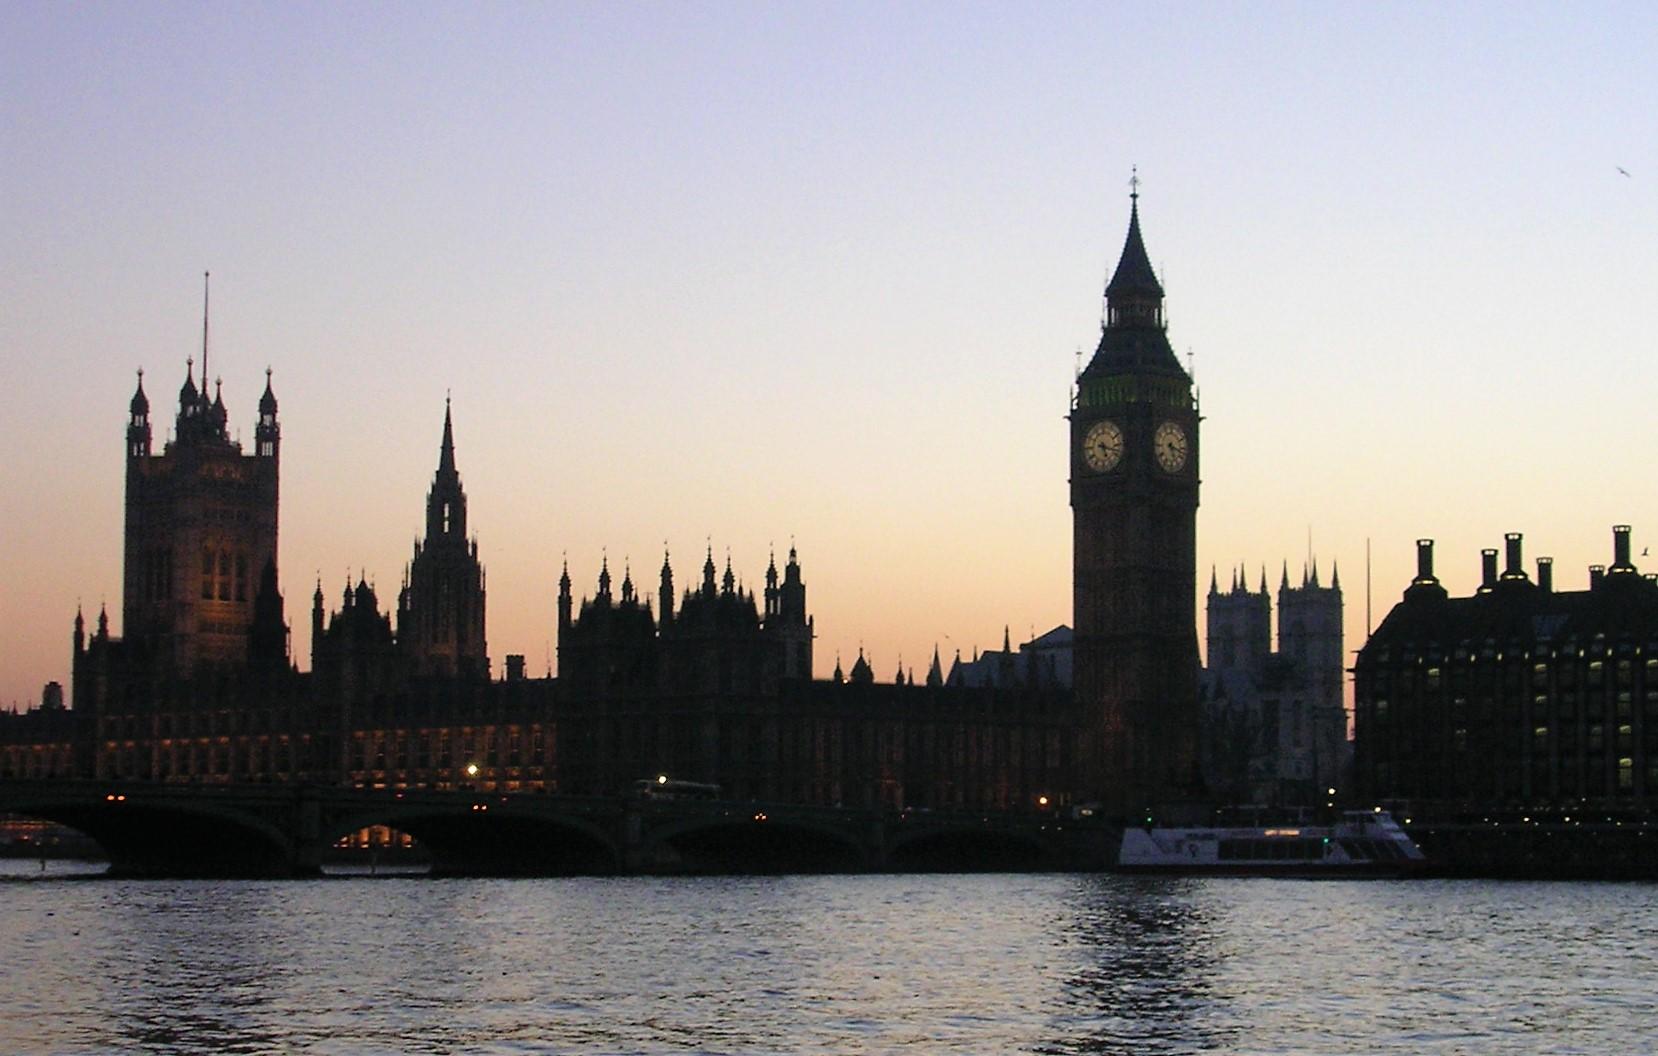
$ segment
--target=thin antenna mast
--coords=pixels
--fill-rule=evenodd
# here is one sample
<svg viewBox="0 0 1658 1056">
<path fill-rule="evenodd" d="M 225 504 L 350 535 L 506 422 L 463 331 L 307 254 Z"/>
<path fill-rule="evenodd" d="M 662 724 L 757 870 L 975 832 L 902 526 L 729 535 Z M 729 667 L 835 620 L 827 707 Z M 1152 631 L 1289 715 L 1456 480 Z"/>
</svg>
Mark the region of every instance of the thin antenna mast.
<svg viewBox="0 0 1658 1056">
<path fill-rule="evenodd" d="M 1371 587 L 1371 540 L 1367 536 L 1366 543 L 1366 632 L 1367 642 L 1372 632 Z"/>
<path fill-rule="evenodd" d="M 202 357 L 203 361 L 202 394 L 206 396 L 210 376 L 208 364 L 209 336 L 209 288 L 210 272 L 204 271 L 204 305 Z"/>
</svg>

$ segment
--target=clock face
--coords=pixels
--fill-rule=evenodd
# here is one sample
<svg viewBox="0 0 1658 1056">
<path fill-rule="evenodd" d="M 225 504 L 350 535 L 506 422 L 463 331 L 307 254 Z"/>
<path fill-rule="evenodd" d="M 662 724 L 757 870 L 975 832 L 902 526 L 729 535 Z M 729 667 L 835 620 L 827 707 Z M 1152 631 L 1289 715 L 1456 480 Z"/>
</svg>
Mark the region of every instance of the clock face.
<svg viewBox="0 0 1658 1056">
<path fill-rule="evenodd" d="M 1096 472 L 1104 472 L 1113 468 L 1121 461 L 1124 451 L 1124 436 L 1120 426 L 1109 420 L 1103 420 L 1094 424 L 1085 435 L 1082 446 L 1082 454 L 1087 467 Z"/>
<path fill-rule="evenodd" d="M 1179 471 L 1186 465 L 1189 451 L 1187 436 L 1181 426 L 1173 422 L 1163 422 L 1155 431 L 1153 444 L 1155 457 L 1160 467 L 1167 472 L 1174 473 Z"/>
</svg>

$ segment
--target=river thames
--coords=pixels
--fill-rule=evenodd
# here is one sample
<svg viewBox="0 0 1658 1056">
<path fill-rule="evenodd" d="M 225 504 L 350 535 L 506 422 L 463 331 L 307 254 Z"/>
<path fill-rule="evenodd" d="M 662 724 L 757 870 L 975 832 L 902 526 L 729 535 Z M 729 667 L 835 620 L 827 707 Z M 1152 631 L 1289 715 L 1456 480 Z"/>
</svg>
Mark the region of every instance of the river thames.
<svg viewBox="0 0 1658 1056">
<path fill-rule="evenodd" d="M 65 878 L 66 865 L 6 862 L 0 870 L 0 962 L 4 983 L 0 1052 L 11 1053 L 1136 1053 L 1625 1053 L 1650 1048 L 1658 1030 L 1653 994 L 1658 943 L 1658 885 L 1443 881 L 1373 882 L 1129 878 L 1071 874 L 804 876 L 762 878 L 474 880 L 372 878 L 277 882 L 124 881 Z"/>
</svg>

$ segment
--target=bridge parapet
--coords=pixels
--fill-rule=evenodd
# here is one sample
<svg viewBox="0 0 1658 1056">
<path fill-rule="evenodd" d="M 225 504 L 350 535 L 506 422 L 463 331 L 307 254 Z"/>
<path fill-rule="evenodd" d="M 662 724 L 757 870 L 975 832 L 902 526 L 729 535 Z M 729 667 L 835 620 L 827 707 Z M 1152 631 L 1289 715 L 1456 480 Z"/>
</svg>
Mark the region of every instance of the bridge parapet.
<svg viewBox="0 0 1658 1056">
<path fill-rule="evenodd" d="M 986 812 L 890 811 L 778 803 L 487 793 L 475 791 L 375 790 L 328 786 L 222 785 L 53 780 L 0 782 L 0 811 L 44 818 L 84 831 L 107 850 L 116 874 L 190 876 L 316 876 L 331 845 L 350 833 L 379 824 L 408 833 L 432 852 L 434 872 L 448 875 L 876 871 L 1096 868 L 1095 837 L 1048 816 Z"/>
</svg>

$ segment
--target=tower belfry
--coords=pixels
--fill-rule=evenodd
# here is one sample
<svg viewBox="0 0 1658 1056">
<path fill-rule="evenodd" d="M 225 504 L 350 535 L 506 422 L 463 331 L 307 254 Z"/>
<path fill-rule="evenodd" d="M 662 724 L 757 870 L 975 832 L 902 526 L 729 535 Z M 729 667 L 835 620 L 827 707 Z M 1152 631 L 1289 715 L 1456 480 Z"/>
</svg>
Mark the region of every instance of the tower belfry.
<svg viewBox="0 0 1658 1056">
<path fill-rule="evenodd" d="M 1196 643 L 1195 515 L 1198 503 L 1198 414 L 1190 379 L 1167 339 L 1163 311 L 1163 289 L 1151 265 L 1139 224 L 1137 174 L 1132 184 L 1130 221 L 1120 258 L 1105 291 L 1106 309 L 1099 344 L 1078 379 L 1071 415 L 1070 489 L 1073 520 L 1074 681 L 1080 728 L 1078 795 L 1097 800 L 1122 817 L 1192 798 L 1198 791 L 1198 655 Z"/>
<path fill-rule="evenodd" d="M 123 635 L 156 673 L 188 676 L 204 665 L 243 663 L 247 658 L 261 582 L 277 569 L 278 479 L 277 408 L 268 373 L 256 431 L 261 441 L 252 455 L 230 438 L 223 395 L 208 392 L 208 304 L 205 274 L 201 387 L 196 386 L 193 359 L 187 359 L 186 379 L 181 387 L 173 437 L 158 455 L 154 452 L 149 400 L 143 389 L 143 373 L 129 406 L 126 452 L 123 605 Z M 280 623 L 280 611 L 267 611 L 267 622 Z"/>
</svg>

